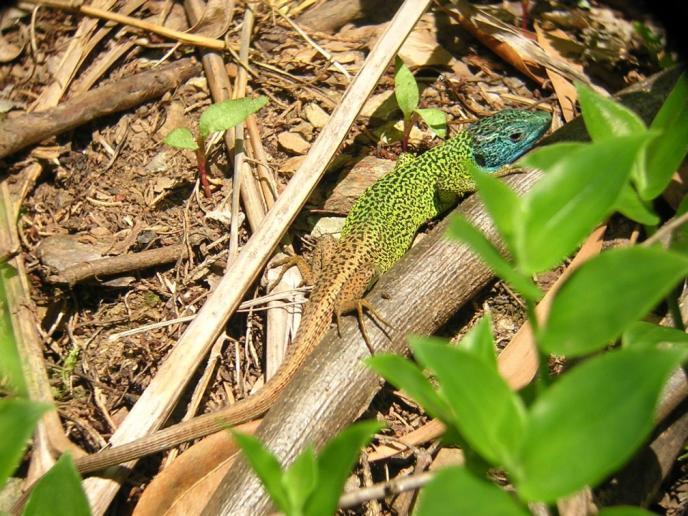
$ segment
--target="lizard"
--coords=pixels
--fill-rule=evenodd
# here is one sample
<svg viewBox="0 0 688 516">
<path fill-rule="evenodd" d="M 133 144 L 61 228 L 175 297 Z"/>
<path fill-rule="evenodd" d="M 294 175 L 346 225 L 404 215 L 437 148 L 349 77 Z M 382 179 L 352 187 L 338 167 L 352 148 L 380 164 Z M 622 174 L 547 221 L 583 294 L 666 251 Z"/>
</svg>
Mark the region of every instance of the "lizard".
<svg viewBox="0 0 688 516">
<path fill-rule="evenodd" d="M 550 126 L 551 117 L 548 113 L 508 109 L 479 120 L 443 143 L 416 157 L 410 154 L 402 154 L 392 170 L 368 188 L 354 204 L 347 217 L 338 242 L 331 237 L 318 244 L 315 255 L 319 264 L 309 302 L 305 305 L 302 320 L 289 353 L 275 375 L 255 394 L 227 408 L 176 424 L 134 441 L 76 459 L 75 463 L 80 473 L 89 473 L 171 448 L 184 442 L 211 434 L 258 417 L 267 411 L 298 370 L 305 358 L 320 341 L 334 319 L 338 322 L 341 314 L 357 310 L 363 336 L 367 339 L 362 319 L 364 308 L 376 314 L 363 297 L 372 284 L 406 253 L 419 229 L 424 223 L 440 215 L 454 204 L 458 197 L 476 190 L 469 171 L 473 167 L 480 171 L 504 175 L 512 171 L 508 166 L 531 148 Z"/>
</svg>

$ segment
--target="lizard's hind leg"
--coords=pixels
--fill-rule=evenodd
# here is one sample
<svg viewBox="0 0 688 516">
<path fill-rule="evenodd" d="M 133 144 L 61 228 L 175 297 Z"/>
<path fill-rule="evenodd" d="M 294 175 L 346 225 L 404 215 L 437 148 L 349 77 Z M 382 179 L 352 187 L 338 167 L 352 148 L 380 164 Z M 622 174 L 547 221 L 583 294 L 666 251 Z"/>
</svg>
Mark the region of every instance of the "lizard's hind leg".
<svg viewBox="0 0 688 516">
<path fill-rule="evenodd" d="M 335 304 L 334 315 L 338 333 L 341 337 L 340 326 L 340 320 L 341 314 L 356 312 L 360 330 L 369 350 L 373 355 L 373 351 L 365 325 L 364 310 L 367 310 L 378 324 L 391 328 L 393 326 L 381 316 L 370 302 L 363 297 L 368 289 L 375 280 L 377 276 L 375 269 L 372 265 L 367 265 L 362 267 L 341 292 Z"/>
</svg>

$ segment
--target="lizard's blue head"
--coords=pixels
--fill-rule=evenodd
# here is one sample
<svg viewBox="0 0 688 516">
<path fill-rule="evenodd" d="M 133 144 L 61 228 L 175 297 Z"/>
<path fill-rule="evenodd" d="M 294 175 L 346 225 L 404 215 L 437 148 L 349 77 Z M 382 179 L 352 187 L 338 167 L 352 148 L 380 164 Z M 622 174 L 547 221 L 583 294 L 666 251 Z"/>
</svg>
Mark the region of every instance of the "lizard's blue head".
<svg viewBox="0 0 688 516">
<path fill-rule="evenodd" d="M 514 161 L 530 149 L 549 127 L 551 122 L 551 114 L 540 112 L 508 109 L 482 119 L 470 126 L 467 130 L 471 137 L 473 156 L 477 165 L 487 171 L 494 171 Z"/>
</svg>

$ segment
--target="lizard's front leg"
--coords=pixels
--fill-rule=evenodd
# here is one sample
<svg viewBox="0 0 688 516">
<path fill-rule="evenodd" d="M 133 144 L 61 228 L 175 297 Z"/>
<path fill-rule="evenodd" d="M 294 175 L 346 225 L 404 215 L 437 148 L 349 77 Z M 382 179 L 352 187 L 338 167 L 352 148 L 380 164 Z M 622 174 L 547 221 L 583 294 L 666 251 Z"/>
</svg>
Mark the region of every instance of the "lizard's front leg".
<svg viewBox="0 0 688 516">
<path fill-rule="evenodd" d="M 273 286 L 279 283 L 288 269 L 293 266 L 297 267 L 302 277 L 302 285 L 306 285 L 310 286 L 314 285 L 321 271 L 326 268 L 333 254 L 336 243 L 336 239 L 330 235 L 325 235 L 318 240 L 310 264 L 306 259 L 299 255 L 289 255 L 273 261 L 271 266 L 276 267 L 281 266 L 282 268 L 277 278 L 272 284 Z"/>
</svg>

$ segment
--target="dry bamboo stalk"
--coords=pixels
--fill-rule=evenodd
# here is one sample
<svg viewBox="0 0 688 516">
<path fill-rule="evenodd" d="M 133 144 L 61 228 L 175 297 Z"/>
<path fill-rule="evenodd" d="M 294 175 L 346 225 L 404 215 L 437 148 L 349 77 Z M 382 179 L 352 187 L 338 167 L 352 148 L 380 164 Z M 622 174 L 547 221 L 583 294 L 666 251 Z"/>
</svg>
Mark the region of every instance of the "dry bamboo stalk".
<svg viewBox="0 0 688 516">
<path fill-rule="evenodd" d="M 111 444 L 123 444 L 159 428 L 168 416 L 187 385 L 188 375 L 180 375 L 179 371 L 194 371 L 206 354 L 228 318 L 235 310 L 245 293 L 266 263 L 271 253 L 316 186 L 363 105 L 406 37 L 431 0 L 407 0 L 382 35 L 311 149 L 305 160 L 260 226 L 236 258 L 233 268 L 227 272 L 209 297 L 196 318 L 189 326 L 127 417 L 112 437 Z M 90 478 L 84 482 L 94 515 L 104 513 L 119 487 L 116 480 Z M 125 465 L 131 469 L 135 462 Z"/>
</svg>

